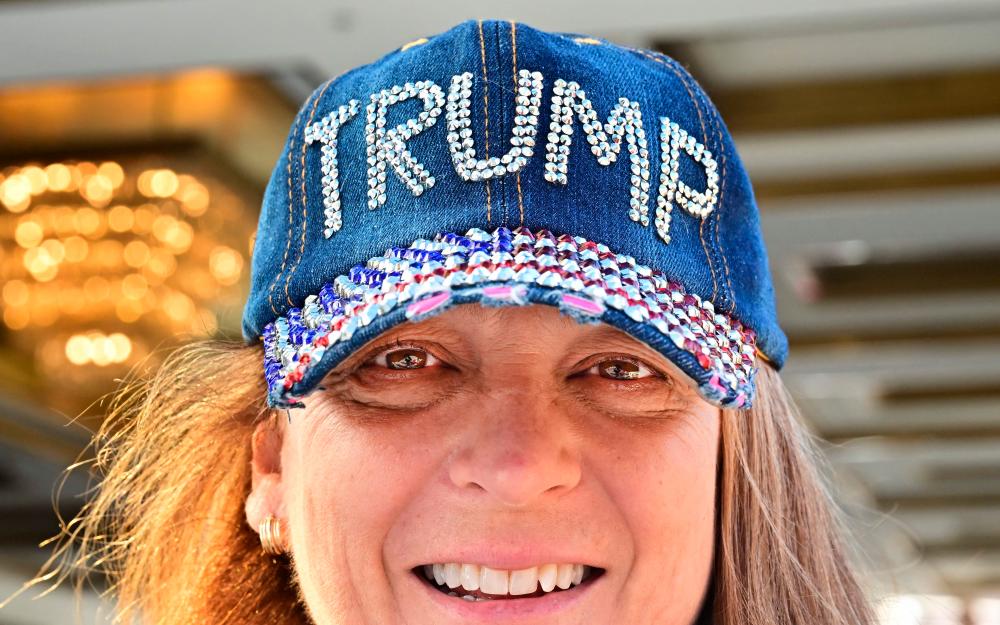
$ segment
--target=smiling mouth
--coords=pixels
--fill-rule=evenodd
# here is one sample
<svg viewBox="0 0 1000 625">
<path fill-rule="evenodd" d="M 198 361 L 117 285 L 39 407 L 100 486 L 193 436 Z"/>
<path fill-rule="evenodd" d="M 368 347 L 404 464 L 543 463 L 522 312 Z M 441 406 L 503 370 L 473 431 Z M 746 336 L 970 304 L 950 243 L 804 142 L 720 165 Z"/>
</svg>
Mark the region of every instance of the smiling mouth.
<svg viewBox="0 0 1000 625">
<path fill-rule="evenodd" d="M 431 565 L 418 565 L 409 570 L 425 584 L 443 594 L 468 601 L 488 601 L 518 599 L 529 599 L 562 592 L 571 592 L 579 586 L 583 586 L 591 583 L 605 573 L 601 567 L 583 566 L 583 573 L 579 582 L 573 581 L 565 589 L 557 585 L 547 591 L 543 589 L 541 584 L 536 582 L 535 591 L 530 593 L 506 594 L 493 594 L 484 592 L 479 588 L 471 590 L 459 583 L 454 586 L 449 586 L 446 581 L 439 583 L 434 578 Z"/>
</svg>

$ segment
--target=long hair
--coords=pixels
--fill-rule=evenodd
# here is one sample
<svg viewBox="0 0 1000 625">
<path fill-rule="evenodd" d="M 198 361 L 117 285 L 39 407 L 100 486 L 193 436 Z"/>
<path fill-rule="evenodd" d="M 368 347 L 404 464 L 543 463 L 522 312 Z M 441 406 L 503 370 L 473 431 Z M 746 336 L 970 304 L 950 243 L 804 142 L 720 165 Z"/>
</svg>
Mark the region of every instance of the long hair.
<svg viewBox="0 0 1000 625">
<path fill-rule="evenodd" d="M 310 623 L 289 559 L 264 555 L 256 533 L 246 524 L 244 506 L 251 482 L 251 434 L 261 419 L 272 423 L 282 415 L 266 407 L 260 349 L 229 340 L 193 341 L 173 351 L 150 377 L 130 375 L 114 395 L 107 418 L 93 439 L 97 485 L 82 510 L 51 539 L 53 553 L 40 572 L 25 588 L 46 582 L 53 586 L 72 579 L 78 592 L 94 572 L 108 582 L 102 592 L 116 603 L 115 622 L 166 625 L 304 625 Z M 821 460 L 779 375 L 761 361 L 754 404 L 750 409 L 723 410 L 714 565 L 700 623 L 716 625 L 868 625 L 875 620 L 848 558 L 841 519 L 817 468 Z"/>
</svg>

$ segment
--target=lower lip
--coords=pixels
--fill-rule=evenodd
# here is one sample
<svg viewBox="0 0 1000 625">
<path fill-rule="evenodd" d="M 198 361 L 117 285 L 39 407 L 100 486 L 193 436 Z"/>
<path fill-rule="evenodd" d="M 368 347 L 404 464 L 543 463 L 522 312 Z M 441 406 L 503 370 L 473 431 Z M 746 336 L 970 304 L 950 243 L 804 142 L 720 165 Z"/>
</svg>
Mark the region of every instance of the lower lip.
<svg viewBox="0 0 1000 625">
<path fill-rule="evenodd" d="M 550 593 L 537 597 L 514 599 L 504 599 L 481 601 L 470 601 L 457 597 L 453 597 L 436 589 L 427 581 L 421 579 L 418 573 L 409 573 L 414 582 L 421 586 L 432 601 L 447 612 L 456 616 L 464 622 L 503 623 L 533 618 L 549 617 L 571 610 L 590 594 L 594 586 L 600 583 L 604 576 L 605 570 L 601 575 L 585 580 L 580 584 L 569 589 Z"/>
</svg>

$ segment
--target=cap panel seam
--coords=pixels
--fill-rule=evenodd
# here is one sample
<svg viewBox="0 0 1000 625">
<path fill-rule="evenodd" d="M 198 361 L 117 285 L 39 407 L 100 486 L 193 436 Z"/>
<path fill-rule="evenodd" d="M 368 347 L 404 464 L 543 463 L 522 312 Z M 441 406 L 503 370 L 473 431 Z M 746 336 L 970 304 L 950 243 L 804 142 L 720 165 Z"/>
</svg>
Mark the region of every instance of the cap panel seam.
<svg viewBox="0 0 1000 625">
<path fill-rule="evenodd" d="M 727 153 L 721 130 L 721 118 L 716 109 L 711 103 L 706 92 L 691 78 L 690 83 L 694 85 L 692 90 L 705 107 L 708 114 L 709 121 L 718 143 L 718 154 L 722 162 L 721 183 L 716 207 L 708 217 L 711 221 L 709 226 L 710 234 L 714 233 L 713 237 L 714 243 L 714 249 L 722 263 L 725 275 L 728 292 L 724 293 L 729 297 L 729 311 L 734 313 L 736 299 L 730 278 L 728 264 L 719 234 L 719 227 L 722 217 L 723 204 L 726 181 L 726 173 Z M 708 135 L 705 139 L 708 144 Z"/>
<path fill-rule="evenodd" d="M 736 312 L 736 295 L 732 286 L 726 254 L 719 234 L 719 230 L 724 204 L 724 194 L 726 182 L 727 156 L 726 146 L 723 138 L 721 116 L 710 100 L 707 93 L 691 76 L 689 83 L 693 85 L 693 90 L 695 94 L 705 107 L 718 145 L 718 155 L 721 160 L 721 183 L 716 208 L 709 217 L 713 223 L 709 226 L 711 231 L 714 225 L 714 248 L 722 262 L 729 299 L 729 312 Z M 677 61 L 669 59 L 675 67 Z M 706 145 L 709 137 L 706 135 Z"/>
<path fill-rule="evenodd" d="M 511 27 L 512 53 L 512 78 L 516 94 L 518 87 L 517 39 L 516 36 L 516 21 L 510 21 Z M 524 211 L 523 196 L 521 184 L 520 167 L 515 173 L 516 184 L 518 197 L 519 215 L 519 225 L 524 225 Z"/>
<path fill-rule="evenodd" d="M 303 139 L 301 148 L 300 165 L 300 172 L 303 221 L 299 254 L 293 265 L 286 276 L 284 289 L 286 300 L 290 306 L 294 305 L 289 293 L 290 283 L 304 254 L 307 226 L 308 198 L 305 167 L 306 151 L 307 144 Z M 323 87 L 313 104 L 306 127 L 308 128 L 313 122 L 318 105 L 326 91 L 335 80 L 330 79 Z"/>
<path fill-rule="evenodd" d="M 489 125 L 488 102 L 488 82 L 486 58 L 485 45 L 482 20 L 477 20 L 481 55 L 481 59 L 483 82 L 483 101 L 484 117 L 485 139 L 485 155 L 487 162 L 489 158 Z M 487 224 L 491 223 L 491 180 L 486 178 L 485 183 L 486 205 L 487 211 Z"/>
<path fill-rule="evenodd" d="M 716 135 L 720 146 L 721 166 L 721 182 L 718 203 L 718 208 L 720 214 L 715 221 L 715 238 L 716 244 L 721 256 L 725 273 L 726 282 L 730 295 L 730 300 L 729 313 L 736 313 L 736 295 L 732 285 L 729 267 L 722 241 L 719 235 L 719 226 L 722 217 L 721 212 L 723 210 L 726 184 L 727 180 L 726 172 L 727 168 L 727 151 L 723 139 L 721 124 L 716 123 Z"/>
<path fill-rule="evenodd" d="M 286 267 L 289 252 L 291 245 L 293 226 L 293 200 L 291 180 L 291 158 L 286 156 L 286 186 L 288 190 L 288 225 L 285 250 L 281 264 L 268 289 L 268 297 L 269 303 L 272 313 L 278 315 L 279 313 L 274 304 L 273 297 L 274 290 L 279 282 Z M 295 150 L 295 143 L 301 128 L 300 122 L 302 118 L 302 109 L 296 116 L 293 126 L 293 130 L 288 152 L 291 153 Z"/>
<path fill-rule="evenodd" d="M 502 86 L 502 82 L 498 80 L 500 102 L 501 120 L 499 138 L 501 151 L 505 146 L 503 140 L 507 136 L 507 110 L 505 94 Z M 508 204 L 506 188 L 507 186 L 507 176 L 498 176 L 499 196 L 503 209 L 503 225 L 509 226 Z M 501 37 L 501 26 L 502 22 L 497 21 L 492 23 L 494 27 L 496 44 L 495 48 L 496 60 L 495 64 L 498 74 L 502 74 L 500 61 L 502 56 Z"/>
</svg>

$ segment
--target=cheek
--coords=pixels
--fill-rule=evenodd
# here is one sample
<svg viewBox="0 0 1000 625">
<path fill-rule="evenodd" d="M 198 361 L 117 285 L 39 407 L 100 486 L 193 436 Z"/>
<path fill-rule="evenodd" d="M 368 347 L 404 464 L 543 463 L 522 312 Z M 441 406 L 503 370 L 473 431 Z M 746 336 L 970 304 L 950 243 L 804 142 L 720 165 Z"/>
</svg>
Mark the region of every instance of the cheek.
<svg viewBox="0 0 1000 625">
<path fill-rule="evenodd" d="M 342 601 L 350 601 L 344 590 L 353 587 L 356 600 L 379 600 L 369 589 L 358 594 L 357 589 L 385 588 L 387 584 L 384 556 L 385 538 L 413 500 L 415 491 L 429 481 L 432 470 L 431 452 L 416 434 L 408 436 L 391 427 L 362 427 L 325 415 L 304 415 L 303 419 L 314 419 L 305 429 L 307 433 L 297 439 L 286 459 L 285 472 L 291 479 L 291 516 L 298 534 L 294 545 L 301 576 L 315 578 L 320 586 L 336 579 Z"/>
<path fill-rule="evenodd" d="M 415 455 L 407 457 L 405 449 L 387 443 L 376 429 L 364 428 L 322 414 L 302 414 L 297 424 L 303 426 L 283 454 L 283 477 L 288 480 L 286 499 L 291 524 L 294 564 L 302 595 L 316 624 L 395 622 L 385 616 L 398 613 L 384 557 L 386 536 L 411 497 L 413 485 L 423 479 Z"/>
<path fill-rule="evenodd" d="M 627 592 L 634 597 L 630 603 L 659 609 L 662 615 L 672 615 L 665 622 L 682 622 L 695 612 L 711 571 L 715 527 L 715 500 L 719 427 L 717 417 L 709 413 L 677 427 L 648 435 L 630 437 L 614 456 L 615 466 L 607 469 L 609 475 L 615 476 L 613 484 L 608 484 L 631 532 L 635 545 L 635 559 L 630 570 Z M 635 614 L 635 622 L 644 622 L 642 615 Z"/>
</svg>

